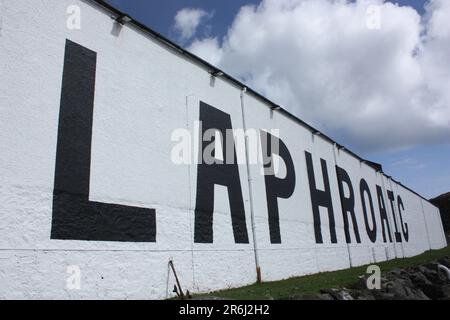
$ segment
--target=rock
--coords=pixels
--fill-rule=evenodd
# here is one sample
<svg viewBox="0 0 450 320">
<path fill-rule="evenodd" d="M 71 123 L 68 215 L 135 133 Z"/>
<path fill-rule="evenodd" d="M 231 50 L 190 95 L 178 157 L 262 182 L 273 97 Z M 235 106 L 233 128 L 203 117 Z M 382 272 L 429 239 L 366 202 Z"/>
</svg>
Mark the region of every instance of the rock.
<svg viewBox="0 0 450 320">
<path fill-rule="evenodd" d="M 419 272 L 409 273 L 409 277 L 414 285 L 428 284 L 432 284 L 431 283 L 428 279 L 423 273 Z"/>
<path fill-rule="evenodd" d="M 336 289 L 330 289 L 322 290 L 321 293 L 327 294 L 331 295 L 334 299 L 335 300 L 354 300 L 352 296 L 348 290 L 344 288 L 345 289 L 340 290 Z"/>
<path fill-rule="evenodd" d="M 230 299 L 214 296 L 209 296 L 210 295 L 206 296 L 200 296 L 194 297 L 191 299 L 188 300 L 196 301 L 200 301 L 204 300 L 211 301 L 215 301 L 232 300 Z"/>
<path fill-rule="evenodd" d="M 376 300 L 395 300 L 395 295 L 391 293 L 387 293 L 383 291 L 379 290 L 376 291 L 375 290 L 373 294 Z"/>
<path fill-rule="evenodd" d="M 358 289 L 362 289 L 362 290 L 367 288 L 367 282 L 368 276 L 359 276 L 358 282 L 356 283 L 354 287 Z"/>
<path fill-rule="evenodd" d="M 423 291 L 416 287 L 412 281 L 407 277 L 400 277 L 396 278 L 393 278 L 386 283 L 382 284 L 382 289 L 377 298 L 381 296 L 385 299 L 396 300 L 429 300 Z"/>
<path fill-rule="evenodd" d="M 334 298 L 329 294 L 322 294 L 318 293 L 320 294 L 306 294 L 294 300 L 307 300 L 311 301 L 316 300 L 334 300 Z"/>
<path fill-rule="evenodd" d="M 447 285 L 442 287 L 443 297 L 440 299 L 446 300 L 450 300 L 450 285 Z"/>
<path fill-rule="evenodd" d="M 441 282 L 444 283 L 450 283 L 450 277 L 449 270 L 444 270 L 446 269 L 450 269 L 445 266 L 441 264 L 438 267 L 438 272 L 437 270 L 438 276 Z"/>
<path fill-rule="evenodd" d="M 417 267 L 416 268 L 416 269 L 418 272 L 425 273 L 427 272 L 427 268 L 421 265 Z"/>
<path fill-rule="evenodd" d="M 439 263 L 445 266 L 450 269 L 450 258 L 448 257 L 438 260 Z"/>
<path fill-rule="evenodd" d="M 426 269 L 429 269 L 424 273 L 428 276 L 426 277 L 432 278 L 429 280 L 439 283 L 444 283 L 448 281 L 447 275 L 444 270 L 443 270 L 438 266 L 446 267 L 446 265 L 440 262 L 436 261 L 425 265 Z M 444 262 L 446 261 L 442 260 L 440 261 Z"/>
<path fill-rule="evenodd" d="M 424 268 L 424 271 L 422 272 L 430 282 L 434 283 L 438 283 L 440 284 L 444 282 L 440 279 L 438 272 L 436 270 L 432 270 L 428 268 Z"/>
<path fill-rule="evenodd" d="M 328 294 L 320 294 L 318 295 L 320 299 L 321 300 L 334 300 L 332 296 Z"/>
<path fill-rule="evenodd" d="M 350 293 L 350 292 L 346 290 L 342 290 L 340 293 L 340 297 L 342 298 L 338 300 L 354 300 L 354 299 Z"/>
<path fill-rule="evenodd" d="M 446 265 L 450 264 L 450 257 L 445 257 L 447 258 L 420 266 L 403 269 L 397 268 L 381 275 L 381 290 L 371 290 L 367 289 L 367 276 L 360 276 L 358 282 L 349 288 L 322 290 L 320 294 L 311 294 L 302 296 L 298 299 L 305 300 L 431 300 L 450 300 L 450 281 L 439 278 L 438 267 L 439 264 Z"/>
<path fill-rule="evenodd" d="M 356 300 L 375 300 L 375 298 L 372 290 L 364 290 L 360 291 L 357 292 L 353 291 L 352 290 L 352 295 L 355 299 Z"/>
<path fill-rule="evenodd" d="M 438 263 L 436 261 L 432 261 L 423 265 L 424 267 L 431 270 L 435 270 L 436 272 Z"/>
<path fill-rule="evenodd" d="M 405 290 L 405 284 L 402 280 L 398 279 L 393 279 L 393 280 L 386 283 L 382 286 L 383 290 L 387 293 L 391 294 L 396 298 L 404 298 L 408 295 L 407 294 Z"/>
<path fill-rule="evenodd" d="M 395 269 L 393 269 L 387 273 L 388 275 L 399 276 L 402 274 L 402 270 L 397 268 Z"/>
<path fill-rule="evenodd" d="M 444 291 L 443 290 L 443 286 L 435 284 L 422 284 L 424 285 L 420 285 L 419 287 L 428 298 L 435 300 L 440 299 L 445 297 Z"/>
<path fill-rule="evenodd" d="M 430 300 L 423 292 L 422 290 L 415 288 L 410 288 L 406 287 L 405 289 L 407 296 L 406 300 Z"/>
</svg>

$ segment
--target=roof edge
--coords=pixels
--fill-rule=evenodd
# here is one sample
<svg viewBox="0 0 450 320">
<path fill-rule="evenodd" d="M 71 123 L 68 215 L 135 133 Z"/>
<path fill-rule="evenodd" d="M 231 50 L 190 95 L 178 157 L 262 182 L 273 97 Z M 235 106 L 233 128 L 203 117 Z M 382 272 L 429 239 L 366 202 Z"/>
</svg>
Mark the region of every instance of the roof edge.
<svg viewBox="0 0 450 320">
<path fill-rule="evenodd" d="M 386 178 L 401 186 L 429 203 L 433 205 L 430 201 L 420 194 L 384 173 L 380 164 L 378 164 L 363 158 L 346 148 L 327 135 L 307 123 L 287 110 L 251 88 L 227 73 L 194 54 L 188 51 L 166 37 L 137 20 L 127 13 L 122 11 L 111 5 L 103 0 L 83 0 L 100 6 L 114 14 L 118 17 L 123 16 L 127 16 L 132 20 L 127 23 L 135 26 L 159 41 L 171 49 L 201 65 L 207 69 L 210 74 L 222 74 L 221 77 L 226 79 L 238 87 L 244 89 L 255 97 L 259 99 L 264 103 L 268 104 L 272 110 L 276 110 L 297 122 L 311 131 L 312 134 L 319 134 L 325 140 L 335 145 L 335 146 L 351 155 L 375 170 L 376 172 L 381 174 Z"/>
</svg>

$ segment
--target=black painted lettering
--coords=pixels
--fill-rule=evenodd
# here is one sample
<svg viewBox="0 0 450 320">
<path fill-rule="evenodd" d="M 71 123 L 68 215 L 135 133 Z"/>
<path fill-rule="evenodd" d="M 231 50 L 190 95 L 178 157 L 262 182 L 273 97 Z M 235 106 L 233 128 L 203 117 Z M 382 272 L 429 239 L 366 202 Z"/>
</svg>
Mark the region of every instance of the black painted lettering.
<svg viewBox="0 0 450 320">
<path fill-rule="evenodd" d="M 387 241 L 386 236 L 386 226 L 388 233 L 390 242 L 393 242 L 392 239 L 389 222 L 388 219 L 383 193 L 381 186 L 377 185 L 376 187 L 377 191 L 377 195 L 379 207 L 379 211 L 380 215 L 382 228 L 383 240 L 386 244 Z"/>
<path fill-rule="evenodd" d="M 371 194 L 369 187 L 367 183 L 364 179 L 361 179 L 360 184 L 360 193 L 365 225 L 368 236 L 372 243 L 375 243 L 377 238 L 377 228 L 375 214 L 374 207 Z M 367 194 L 370 209 L 372 224 L 373 228 L 370 228 L 367 212 L 367 207 L 365 194 Z"/>
<path fill-rule="evenodd" d="M 355 212 L 354 208 L 355 204 L 354 192 L 351 180 L 347 172 L 342 168 L 336 165 L 336 170 L 338 182 L 341 204 L 344 224 L 344 228 L 346 240 L 347 243 L 351 243 L 351 238 L 349 228 L 349 222 L 348 215 L 350 214 L 352 221 L 353 229 L 354 233 L 357 243 L 361 243 Z M 346 184 L 349 191 L 349 196 L 345 197 L 344 187 L 344 183 Z"/>
<path fill-rule="evenodd" d="M 261 141 L 263 157 L 271 160 L 265 161 L 263 162 L 266 164 L 264 169 L 265 175 L 266 198 L 268 209 L 268 219 L 271 243 L 276 244 L 282 243 L 281 242 L 279 217 L 278 198 L 282 198 L 287 199 L 292 196 L 295 189 L 296 179 L 293 161 L 289 151 L 282 140 L 264 131 L 261 131 Z M 273 157 L 274 150 L 272 150 L 272 144 L 274 139 L 277 139 L 276 143 L 279 147 L 277 153 L 285 163 L 286 169 L 286 174 L 285 178 L 279 178 L 275 176 L 274 168 Z"/>
<path fill-rule="evenodd" d="M 234 150 L 234 159 L 233 163 L 223 163 L 223 161 L 217 159 L 213 163 L 209 164 L 202 162 L 198 165 L 197 180 L 196 209 L 195 207 L 195 233 L 194 237 L 196 243 L 213 243 L 213 222 L 214 200 L 214 189 L 215 185 L 227 186 L 228 192 L 234 238 L 236 243 L 249 243 L 243 198 L 238 165 L 235 150 Z M 213 129 L 219 132 L 221 136 L 223 149 L 223 159 L 227 159 L 227 138 L 226 129 L 232 129 L 231 118 L 229 114 L 223 112 L 205 103 L 200 102 L 200 120 L 202 123 L 202 138 L 206 131 Z M 210 142 L 202 140 L 202 153 L 210 144 Z M 233 149 L 235 144 L 233 140 Z"/>
<path fill-rule="evenodd" d="M 390 203 L 394 224 L 395 233 L 394 231 L 395 242 L 402 242 L 402 240 L 400 232 L 399 233 L 398 228 L 397 221 L 394 208 L 395 197 L 393 192 L 389 190 L 387 192 L 389 201 Z"/>
<path fill-rule="evenodd" d="M 74 240 L 110 241 L 151 242 L 156 242 L 156 227 L 155 210 L 89 201 L 91 148 L 96 68 L 96 53 L 68 40 L 67 39 L 64 65 L 59 122 L 53 200 L 53 209 L 51 239 Z"/>
<path fill-rule="evenodd" d="M 329 225 L 330 237 L 332 243 L 337 243 L 334 214 L 333 209 L 332 200 L 326 161 L 321 158 L 321 164 L 324 187 L 324 191 L 316 189 L 316 183 L 313 162 L 311 153 L 305 151 L 306 162 L 307 166 L 308 175 L 312 205 L 314 222 L 314 226 L 316 243 L 323 243 L 323 239 L 321 229 L 320 207 L 325 207 L 328 211 Z"/>
<path fill-rule="evenodd" d="M 408 242 L 409 240 L 409 235 L 408 224 L 403 221 L 403 216 L 402 212 L 404 211 L 404 205 L 401 197 L 399 196 L 397 196 L 398 211 L 399 211 L 400 222 L 402 227 L 402 231 L 405 241 Z"/>
</svg>

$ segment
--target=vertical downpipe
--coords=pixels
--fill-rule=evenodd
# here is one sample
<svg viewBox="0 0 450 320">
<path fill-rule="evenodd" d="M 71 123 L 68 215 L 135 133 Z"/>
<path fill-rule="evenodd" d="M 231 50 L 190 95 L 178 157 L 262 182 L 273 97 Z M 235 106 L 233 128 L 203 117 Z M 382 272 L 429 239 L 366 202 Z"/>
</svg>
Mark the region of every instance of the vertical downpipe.
<svg viewBox="0 0 450 320">
<path fill-rule="evenodd" d="M 256 238 L 255 229 L 254 207 L 253 202 L 253 198 L 252 183 L 250 166 L 249 159 L 249 152 L 247 132 L 247 128 L 245 119 L 244 104 L 244 96 L 247 91 L 247 87 L 244 87 L 241 92 L 240 96 L 241 102 L 241 108 L 243 123 L 245 146 L 245 152 L 247 173 L 248 183 L 249 196 L 251 219 L 251 223 L 253 240 L 256 270 L 257 279 L 257 283 L 262 283 L 261 271 L 259 261 L 257 242 Z"/>
<path fill-rule="evenodd" d="M 428 224 L 427 221 L 423 204 L 423 199 L 421 198 L 419 198 L 421 205 L 423 217 L 426 230 L 428 243 L 429 249 L 430 251 L 431 249 L 431 242 L 429 234 Z"/>
</svg>

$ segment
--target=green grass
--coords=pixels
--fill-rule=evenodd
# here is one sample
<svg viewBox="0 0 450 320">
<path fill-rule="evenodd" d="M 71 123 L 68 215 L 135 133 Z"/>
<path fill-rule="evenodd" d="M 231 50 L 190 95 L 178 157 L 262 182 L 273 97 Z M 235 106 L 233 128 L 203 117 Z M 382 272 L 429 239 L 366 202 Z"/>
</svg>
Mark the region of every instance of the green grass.
<svg viewBox="0 0 450 320">
<path fill-rule="evenodd" d="M 293 278 L 281 281 L 261 283 L 239 288 L 220 291 L 198 296 L 203 298 L 214 297 L 219 297 L 229 299 L 247 300 L 286 299 L 319 292 L 323 289 L 332 288 L 350 287 L 358 282 L 359 276 L 366 275 L 367 265 L 350 269 L 316 274 Z M 396 268 L 403 268 L 415 266 L 429 262 L 433 260 L 442 258 L 450 255 L 450 246 L 440 250 L 433 250 L 412 258 L 399 259 L 377 263 L 383 273 Z"/>
</svg>

